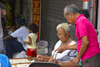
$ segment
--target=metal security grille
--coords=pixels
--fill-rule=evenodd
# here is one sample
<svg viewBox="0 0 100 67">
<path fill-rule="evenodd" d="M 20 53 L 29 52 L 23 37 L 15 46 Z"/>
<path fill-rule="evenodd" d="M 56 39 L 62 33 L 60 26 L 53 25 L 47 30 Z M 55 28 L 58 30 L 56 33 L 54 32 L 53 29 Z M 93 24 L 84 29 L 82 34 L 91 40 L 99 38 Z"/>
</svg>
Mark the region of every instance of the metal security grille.
<svg viewBox="0 0 100 67">
<path fill-rule="evenodd" d="M 42 0 L 41 3 L 42 1 L 41 10 L 41 38 L 39 39 L 44 40 L 45 40 L 49 42 L 49 54 L 52 54 L 50 52 L 53 50 L 55 43 L 59 40 L 57 36 L 56 35 L 57 31 L 56 30 L 56 26 L 60 23 L 65 23 L 68 21 L 64 18 L 63 11 L 65 6 L 70 4 L 74 4 L 80 8 L 81 9 L 82 9 L 83 3 L 83 1 L 81 0 Z M 71 35 L 73 39 L 78 40 L 76 39 L 75 30 L 75 26 L 71 26 L 71 31 L 70 35 Z"/>
</svg>

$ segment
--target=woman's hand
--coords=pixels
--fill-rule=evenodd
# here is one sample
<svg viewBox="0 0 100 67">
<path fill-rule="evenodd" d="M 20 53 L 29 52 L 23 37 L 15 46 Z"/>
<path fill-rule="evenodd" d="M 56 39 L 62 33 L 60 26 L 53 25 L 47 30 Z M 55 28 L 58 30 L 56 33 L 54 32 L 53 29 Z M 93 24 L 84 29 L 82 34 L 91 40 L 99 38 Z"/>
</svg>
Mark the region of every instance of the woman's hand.
<svg viewBox="0 0 100 67">
<path fill-rule="evenodd" d="M 80 58 L 76 57 L 73 59 L 73 63 L 78 64 L 80 60 Z"/>
<path fill-rule="evenodd" d="M 56 59 L 49 59 L 48 63 L 49 62 L 57 63 Z"/>
<path fill-rule="evenodd" d="M 61 46 L 55 50 L 55 53 L 56 51 L 60 51 L 59 53 L 61 53 L 66 50 L 66 47 L 65 46 Z M 61 50 L 61 51 L 60 50 Z"/>
<path fill-rule="evenodd" d="M 70 61 L 71 65 L 69 66 L 74 67 L 79 67 L 78 63 L 76 63 L 72 60 L 74 59 L 70 59 Z"/>
<path fill-rule="evenodd" d="M 36 57 L 38 61 L 44 61 L 44 56 L 42 55 L 37 55 L 37 57 Z"/>
</svg>

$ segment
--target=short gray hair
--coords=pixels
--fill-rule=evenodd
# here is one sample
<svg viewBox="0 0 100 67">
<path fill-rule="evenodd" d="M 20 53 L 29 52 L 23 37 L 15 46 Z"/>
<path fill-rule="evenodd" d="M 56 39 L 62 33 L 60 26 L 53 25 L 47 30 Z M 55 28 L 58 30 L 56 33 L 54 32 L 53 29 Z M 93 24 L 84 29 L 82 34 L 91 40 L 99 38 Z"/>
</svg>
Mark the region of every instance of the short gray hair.
<svg viewBox="0 0 100 67">
<path fill-rule="evenodd" d="M 57 31 L 60 27 L 61 28 L 64 29 L 66 33 L 69 31 L 70 31 L 70 27 L 69 27 L 68 23 L 60 23 L 62 24 L 58 24 L 56 28 Z"/>
<path fill-rule="evenodd" d="M 69 16 L 69 12 L 75 14 L 78 12 L 79 12 L 79 8 L 73 4 L 71 5 L 67 5 L 64 9 L 65 14 L 68 16 Z"/>
</svg>

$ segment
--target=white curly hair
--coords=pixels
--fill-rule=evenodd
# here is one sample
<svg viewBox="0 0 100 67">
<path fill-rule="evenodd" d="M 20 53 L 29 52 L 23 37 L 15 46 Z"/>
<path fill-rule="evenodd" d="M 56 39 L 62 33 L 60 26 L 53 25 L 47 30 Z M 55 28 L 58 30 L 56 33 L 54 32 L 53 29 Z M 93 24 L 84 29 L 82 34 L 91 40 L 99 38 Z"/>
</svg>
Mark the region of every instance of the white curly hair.
<svg viewBox="0 0 100 67">
<path fill-rule="evenodd" d="M 56 28 L 57 31 L 60 27 L 61 28 L 64 29 L 66 33 L 69 31 L 70 31 L 70 27 L 69 27 L 68 23 L 60 23 L 62 24 L 58 24 Z"/>
</svg>

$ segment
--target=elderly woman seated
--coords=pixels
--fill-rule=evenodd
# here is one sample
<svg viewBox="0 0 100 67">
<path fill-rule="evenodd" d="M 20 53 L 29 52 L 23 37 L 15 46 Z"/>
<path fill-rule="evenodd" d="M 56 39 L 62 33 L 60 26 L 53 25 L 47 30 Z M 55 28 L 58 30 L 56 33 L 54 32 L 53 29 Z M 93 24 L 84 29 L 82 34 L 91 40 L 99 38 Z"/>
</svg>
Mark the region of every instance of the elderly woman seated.
<svg viewBox="0 0 100 67">
<path fill-rule="evenodd" d="M 52 50 L 52 55 L 54 54 L 53 58 L 54 57 L 56 56 L 56 60 L 52 60 L 50 59 L 52 56 L 49 56 L 37 55 L 37 60 L 40 61 L 48 61 L 46 62 L 50 61 L 48 62 L 54 62 L 61 65 L 62 66 L 67 66 L 70 61 L 70 60 L 75 58 L 77 54 L 77 50 L 65 50 L 64 52 L 60 53 L 55 52 L 55 50 L 59 47 L 67 45 L 77 45 L 76 42 L 77 41 L 72 40 L 74 39 L 70 37 L 70 29 L 67 23 L 62 23 L 58 25 L 57 28 L 56 28 L 58 33 L 57 34 L 58 38 L 60 39 L 56 44 L 53 51 Z M 75 48 L 76 48 L 76 47 L 75 46 Z"/>
</svg>

